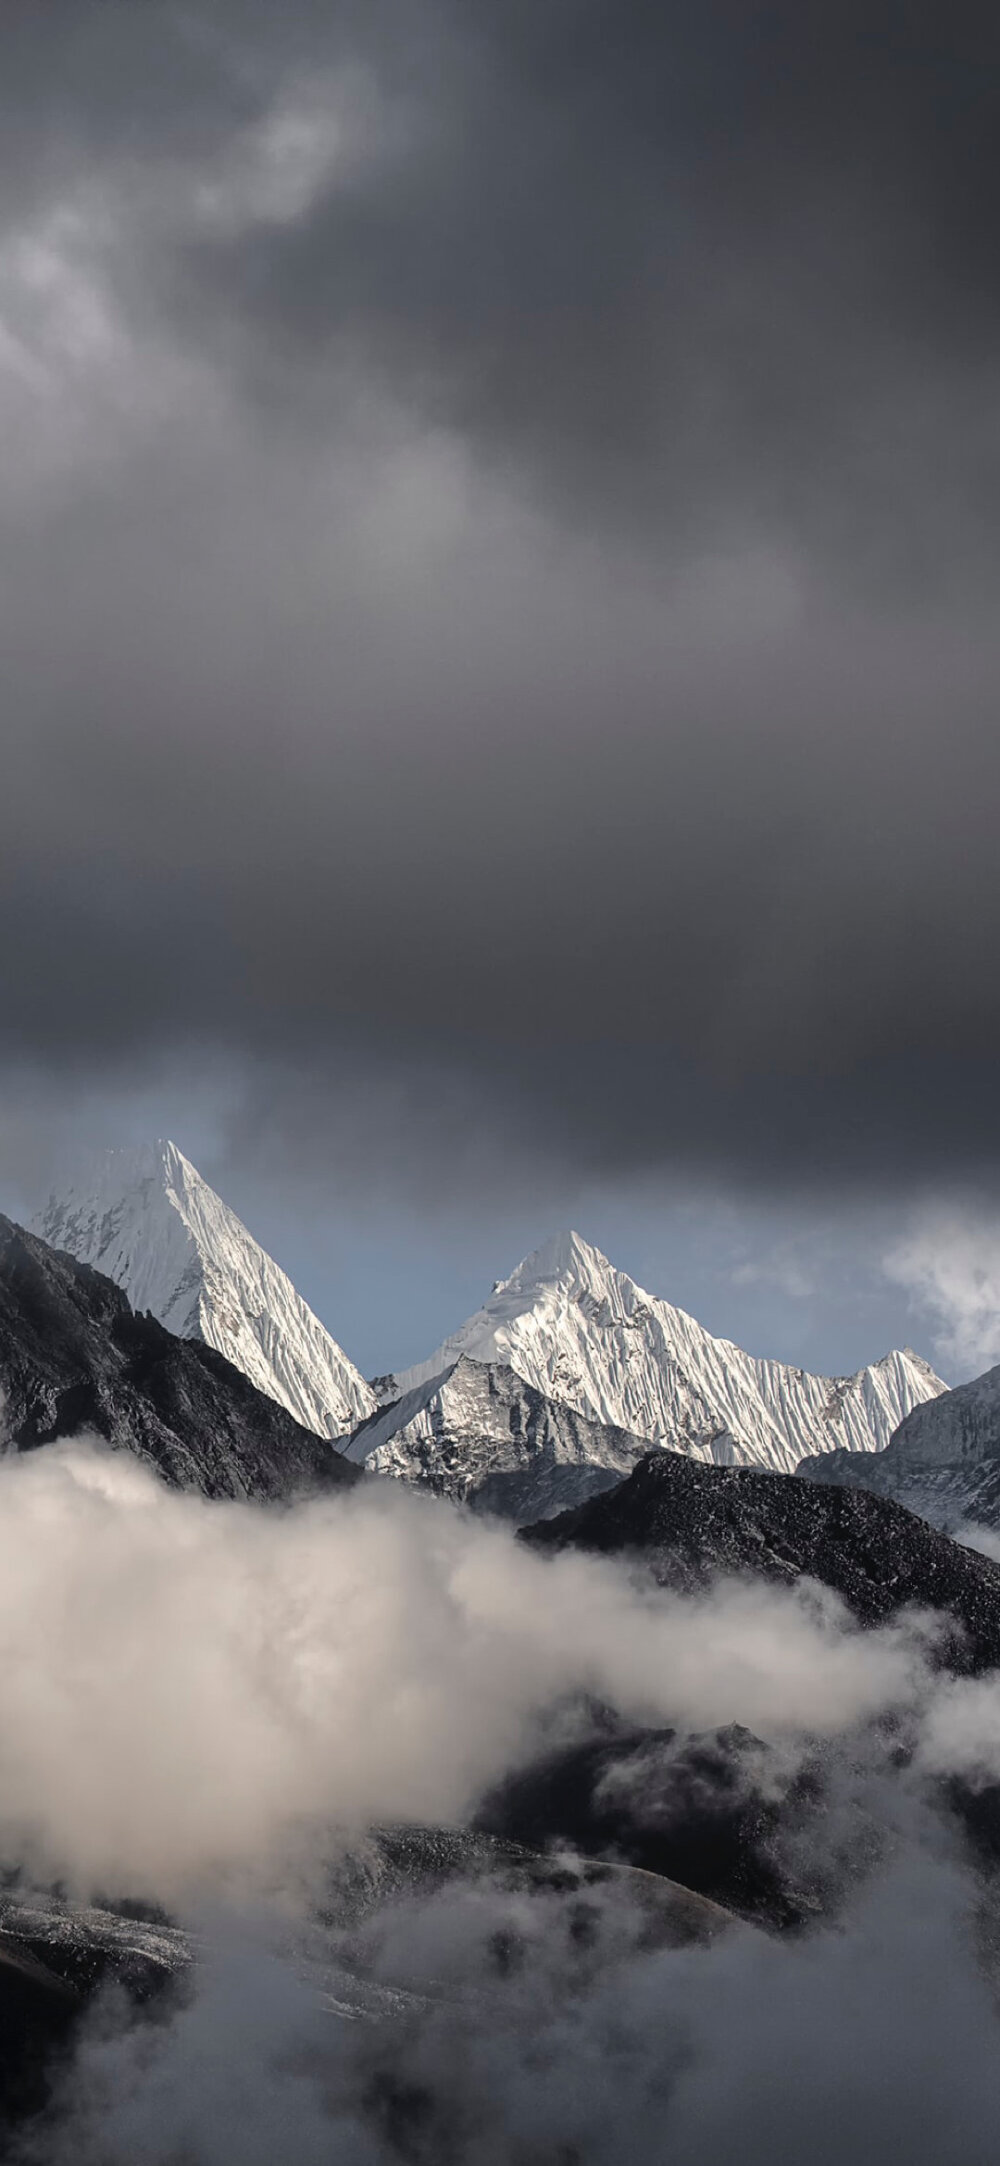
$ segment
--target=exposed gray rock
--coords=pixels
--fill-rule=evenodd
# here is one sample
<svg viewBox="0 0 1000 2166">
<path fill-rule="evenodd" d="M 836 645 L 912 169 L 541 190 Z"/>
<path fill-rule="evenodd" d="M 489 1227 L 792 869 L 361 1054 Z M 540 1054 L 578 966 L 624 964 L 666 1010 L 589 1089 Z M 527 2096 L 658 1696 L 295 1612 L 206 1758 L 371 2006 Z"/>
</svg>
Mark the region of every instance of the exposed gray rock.
<svg viewBox="0 0 1000 2166">
<path fill-rule="evenodd" d="M 590 1419 L 534 1389 L 506 1365 L 482 1363 L 464 1356 L 441 1376 L 426 1381 L 361 1424 L 345 1447 L 346 1456 L 373 1472 L 403 1480 L 439 1495 L 517 1520 L 534 1519 L 562 1511 L 615 1484 L 649 1448 L 646 1441 L 628 1431 Z"/>
</svg>

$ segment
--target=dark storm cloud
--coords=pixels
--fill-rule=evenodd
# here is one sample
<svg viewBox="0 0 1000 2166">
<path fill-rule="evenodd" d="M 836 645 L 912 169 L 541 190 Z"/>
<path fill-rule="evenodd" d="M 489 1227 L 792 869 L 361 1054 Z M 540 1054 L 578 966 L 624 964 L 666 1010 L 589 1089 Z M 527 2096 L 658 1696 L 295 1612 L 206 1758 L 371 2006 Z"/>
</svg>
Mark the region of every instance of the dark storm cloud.
<svg viewBox="0 0 1000 2166">
<path fill-rule="evenodd" d="M 871 573 L 943 576 L 957 539 L 980 546 L 992 512 L 983 452 L 998 449 L 991 353 L 999 316 L 994 234 L 1000 199 L 1000 30 L 984 4 L 775 5 L 749 10 L 737 0 L 675 0 L 670 7 L 605 0 L 489 0 L 472 12 L 450 0 L 324 7 L 296 0 L 279 14 L 256 5 L 126 7 L 112 0 L 65 0 L 53 10 L 13 10 L 5 93 L 8 167 L 46 175 L 56 146 L 105 173 L 120 159 L 194 165 L 264 119 L 283 86 L 340 81 L 337 126 L 349 141 L 290 213 L 237 215 L 216 225 L 167 215 L 139 234 L 139 283 L 266 399 L 319 423 L 346 362 L 360 360 L 426 414 L 470 429 L 493 455 L 597 518 L 637 516 L 672 534 L 708 533 L 724 513 L 861 552 Z M 993 412 L 988 446 L 963 406 L 969 399 Z"/>
<path fill-rule="evenodd" d="M 674 538 L 709 535 L 720 516 L 787 528 L 826 550 L 859 552 L 866 577 L 941 579 L 959 554 L 968 580 L 992 518 L 983 454 L 998 452 L 991 349 L 997 330 L 995 224 L 1000 194 L 1000 37 L 989 9 L 910 5 L 744 7 L 738 0 L 620 8 L 611 0 L 565 0 L 540 8 L 505 0 L 481 9 L 425 8 L 398 54 L 399 18 L 375 11 L 372 62 L 383 67 L 394 124 L 358 171 L 337 172 L 292 227 L 268 225 L 180 249 L 174 294 L 198 334 L 225 338 L 261 394 L 320 402 L 347 345 L 427 411 L 469 428 L 492 453 L 584 515 L 639 520 Z M 962 408 L 968 399 L 994 408 L 988 447 Z"/>
<path fill-rule="evenodd" d="M 415 1126 L 442 1153 L 462 1094 L 495 1112 L 495 1129 L 598 1170 L 680 1158 L 770 1178 L 939 1172 L 994 1160 L 992 1077 L 1000 1036 L 993 970 L 1000 915 L 993 846 L 1000 656 L 989 610 L 999 557 L 991 521 L 1000 403 L 994 385 L 1000 28 L 985 8 L 518 5 L 121 7 L 13 8 L 3 91 L 0 397 L 10 465 L 0 532 L 5 701 L 0 877 L 0 1025 L 19 1061 L 120 1065 L 169 1047 L 220 1042 L 282 1080 L 292 1131 L 341 1080 L 412 1064 Z"/>
</svg>

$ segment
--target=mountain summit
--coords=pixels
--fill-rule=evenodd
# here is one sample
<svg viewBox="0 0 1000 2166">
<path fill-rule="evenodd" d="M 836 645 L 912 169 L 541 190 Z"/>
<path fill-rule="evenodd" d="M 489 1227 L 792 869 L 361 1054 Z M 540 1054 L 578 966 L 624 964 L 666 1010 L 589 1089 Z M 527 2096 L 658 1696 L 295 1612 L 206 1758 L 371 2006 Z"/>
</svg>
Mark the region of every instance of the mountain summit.
<svg viewBox="0 0 1000 2166">
<path fill-rule="evenodd" d="M 135 1312 L 149 1311 L 175 1335 L 200 1340 L 221 1353 L 260 1390 L 286 1408 L 302 1426 L 328 1439 L 343 1436 L 374 1410 L 375 1398 L 364 1378 L 298 1294 L 289 1279 L 171 1141 L 106 1152 L 82 1179 L 52 1196 L 33 1228 L 46 1243 L 105 1273 L 124 1290 Z"/>
<path fill-rule="evenodd" d="M 461 1358 L 510 1370 L 536 1391 L 592 1421 L 706 1461 L 759 1466 L 791 1473 L 804 1456 L 840 1449 L 869 1453 L 882 1449 L 910 1409 L 945 1392 L 946 1385 L 916 1353 L 896 1350 L 850 1377 L 822 1377 L 778 1362 L 752 1357 L 728 1341 L 714 1337 L 685 1312 L 645 1292 L 576 1233 L 562 1233 L 525 1259 L 485 1304 L 426 1361 L 381 1383 L 383 1402 L 409 1393 L 451 1370 Z"/>
</svg>

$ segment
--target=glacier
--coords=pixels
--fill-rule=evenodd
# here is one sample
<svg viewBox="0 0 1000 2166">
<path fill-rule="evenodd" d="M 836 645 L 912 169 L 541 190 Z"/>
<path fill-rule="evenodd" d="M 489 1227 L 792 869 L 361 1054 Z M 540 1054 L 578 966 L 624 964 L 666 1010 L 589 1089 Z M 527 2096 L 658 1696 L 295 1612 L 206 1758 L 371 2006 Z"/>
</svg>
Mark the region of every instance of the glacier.
<svg viewBox="0 0 1000 2166">
<path fill-rule="evenodd" d="M 138 1313 L 149 1312 L 177 1336 L 199 1339 L 222 1354 L 260 1390 L 286 1408 L 302 1426 L 322 1437 L 339 1440 L 375 1409 L 377 1402 L 371 1387 L 295 1289 L 291 1281 L 172 1141 L 160 1140 L 152 1144 L 107 1151 L 68 1186 L 53 1194 L 32 1224 L 40 1239 L 113 1278 Z"/>
</svg>

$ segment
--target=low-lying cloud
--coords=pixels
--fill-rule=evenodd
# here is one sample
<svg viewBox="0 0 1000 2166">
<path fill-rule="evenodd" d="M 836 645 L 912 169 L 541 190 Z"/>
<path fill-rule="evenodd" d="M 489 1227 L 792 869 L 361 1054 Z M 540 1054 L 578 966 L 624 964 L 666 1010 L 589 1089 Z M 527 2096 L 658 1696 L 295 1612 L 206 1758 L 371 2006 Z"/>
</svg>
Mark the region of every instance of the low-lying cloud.
<svg viewBox="0 0 1000 2166">
<path fill-rule="evenodd" d="M 0 1462 L 0 1857 L 90 1888 L 173 1900 L 196 1928 L 201 1951 L 184 1988 L 153 2023 L 99 2000 L 51 2107 L 12 2154 L 29 2166 L 269 2166 L 279 2150 L 306 2166 L 335 2154 L 349 2166 L 452 2160 L 464 2166 L 613 2166 L 616 2160 L 720 2166 L 735 2153 L 761 2166 L 783 2147 L 822 2166 L 883 2156 L 894 2146 L 916 2166 L 986 2166 L 995 2145 L 1000 2037 L 975 1914 L 986 1898 L 931 1798 L 941 1775 L 981 1785 L 1000 1775 L 1000 1691 L 996 1677 L 957 1682 L 935 1668 L 927 1618 L 862 1633 L 824 1590 L 724 1581 L 693 1599 L 663 1593 L 608 1559 L 534 1556 L 510 1532 L 389 1485 L 270 1511 L 170 1492 L 133 1459 L 78 1441 Z M 706 1946 L 650 1947 L 647 1912 L 616 1876 L 570 1907 L 554 1887 L 416 1887 L 367 1913 L 363 1929 L 324 1927 L 324 1964 L 348 1966 L 328 1992 L 300 1956 L 313 1917 L 302 1857 L 328 1858 L 374 1823 L 462 1821 L 487 1786 L 584 1720 L 584 1700 L 681 1730 L 741 1722 L 775 1745 L 776 1799 L 807 1766 L 826 1770 L 814 1808 L 791 1818 L 787 1838 L 828 1919 L 798 1937 L 735 1928 Z M 378 2019 L 344 2020 L 362 1932 L 365 1988 L 382 1994 Z"/>
<path fill-rule="evenodd" d="M 824 2166 L 899 2156 L 911 2166 L 990 2166 L 1000 2105 L 1000 2032 L 993 1993 L 976 1958 L 967 1887 L 949 1866 L 911 1854 L 853 1904 L 835 1929 L 799 1939 L 735 1933 L 707 1947 L 645 1952 L 598 1897 L 590 1906 L 587 1939 L 560 1936 L 550 1905 L 540 1899 L 534 1928 L 497 1894 L 479 1897 L 473 1922 L 465 1898 L 444 1894 L 385 1924 L 385 1962 L 419 1935 L 447 1973 L 447 1989 L 383 2023 L 345 2023 L 310 2001 L 292 1967 L 250 1936 L 224 1938 L 202 1971 L 196 1996 L 167 2023 L 99 2027 L 85 2046 L 55 2112 L 14 2155 L 29 2166 L 271 2166 L 279 2154 L 301 2165 L 408 2166 L 562 2166 L 662 2166 L 723 2166 L 735 2157 L 762 2166 L 782 2155 Z M 508 1944 L 527 1926 L 531 1957 L 526 1965 L 489 1963 L 490 1939 Z"/>
<path fill-rule="evenodd" d="M 912 1697 L 923 1669 L 919 1633 L 854 1631 L 833 1599 L 735 1583 L 690 1601 L 632 1583 L 618 1565 L 576 1555 L 541 1561 L 509 1533 L 389 1486 L 274 1513 L 171 1493 L 134 1460 L 76 1443 L 3 1462 L 0 1476 L 0 1854 L 118 1892 L 175 1893 L 221 1869 L 254 1870 L 303 1829 L 325 1842 L 378 1821 L 461 1821 L 484 1788 L 537 1746 L 543 1722 L 562 1703 L 588 1695 L 635 1721 L 695 1726 L 737 1721 L 768 1736 L 837 1733 Z"/>
</svg>

